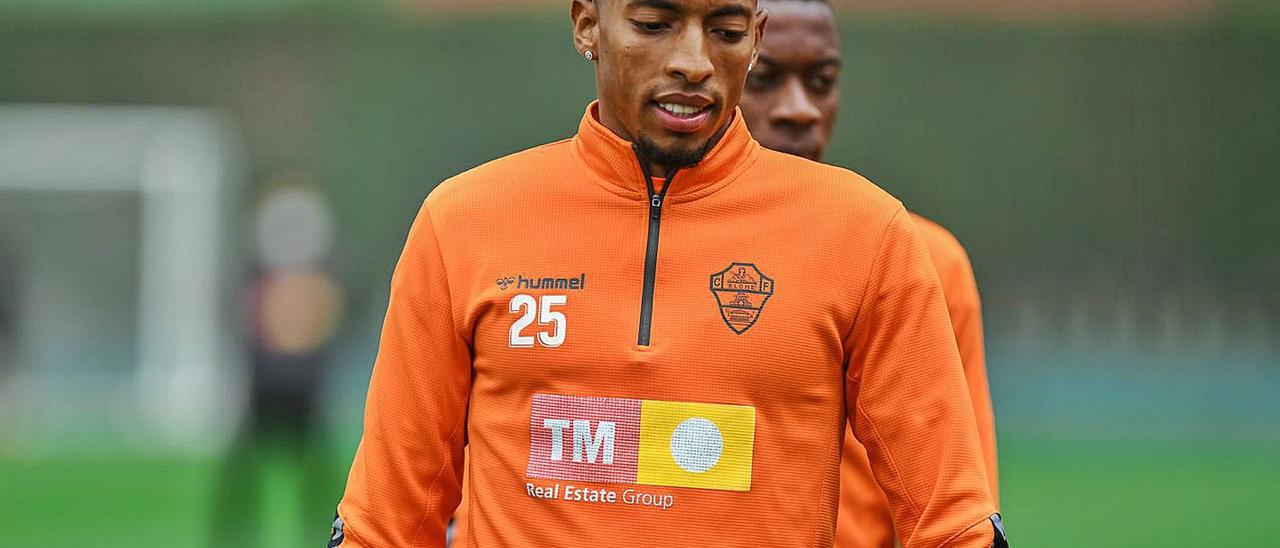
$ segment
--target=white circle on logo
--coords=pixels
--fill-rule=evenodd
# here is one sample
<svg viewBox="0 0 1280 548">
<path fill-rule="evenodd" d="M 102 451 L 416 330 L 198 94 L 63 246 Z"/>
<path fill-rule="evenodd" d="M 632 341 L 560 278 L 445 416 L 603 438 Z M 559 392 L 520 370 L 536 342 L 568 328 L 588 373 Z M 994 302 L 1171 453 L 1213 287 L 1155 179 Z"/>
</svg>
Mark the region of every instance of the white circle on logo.
<svg viewBox="0 0 1280 548">
<path fill-rule="evenodd" d="M 723 439 L 720 429 L 710 420 L 696 417 L 684 420 L 675 429 L 670 440 L 670 452 L 677 465 L 684 470 L 693 473 L 702 473 L 708 471 L 718 463 L 723 451 Z"/>
</svg>

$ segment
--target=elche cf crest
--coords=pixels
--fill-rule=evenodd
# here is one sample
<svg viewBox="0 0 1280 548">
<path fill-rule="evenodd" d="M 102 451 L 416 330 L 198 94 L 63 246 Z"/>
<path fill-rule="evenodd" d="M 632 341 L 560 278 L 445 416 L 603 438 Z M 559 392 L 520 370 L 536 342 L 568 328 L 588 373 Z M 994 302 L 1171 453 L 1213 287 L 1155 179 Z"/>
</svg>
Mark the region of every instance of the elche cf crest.
<svg viewBox="0 0 1280 548">
<path fill-rule="evenodd" d="M 750 329 L 760 317 L 765 304 L 774 292 L 774 281 L 759 270 L 754 264 L 734 262 L 723 270 L 712 275 L 710 279 L 710 288 L 716 299 L 723 320 L 735 334 L 741 334 Z"/>
</svg>

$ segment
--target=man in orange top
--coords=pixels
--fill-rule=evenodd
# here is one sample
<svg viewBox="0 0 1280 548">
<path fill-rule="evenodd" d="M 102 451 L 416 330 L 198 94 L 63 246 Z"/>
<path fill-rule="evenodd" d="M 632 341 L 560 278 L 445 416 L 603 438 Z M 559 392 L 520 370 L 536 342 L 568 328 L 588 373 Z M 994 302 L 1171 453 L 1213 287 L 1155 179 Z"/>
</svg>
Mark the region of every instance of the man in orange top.
<svg viewBox="0 0 1280 548">
<path fill-rule="evenodd" d="M 749 75 L 740 106 L 751 133 L 764 147 L 820 161 L 829 142 L 838 108 L 841 55 L 833 10 L 829 3 L 819 0 L 765 0 L 759 4 L 769 12 L 769 29 L 761 45 L 758 62 Z M 991 492 L 995 500 L 997 487 L 995 428 L 986 375 L 980 304 L 975 278 L 965 250 L 948 230 L 922 216 L 910 215 L 924 241 L 941 279 L 978 426 Z M 847 432 L 841 474 L 841 497 L 836 546 L 843 548 L 894 547 L 894 524 L 887 499 L 874 480 L 866 449 Z"/>
<path fill-rule="evenodd" d="M 443 546 L 447 522 L 461 496 L 465 446 L 470 524 L 465 546 L 828 546 L 834 540 L 841 446 L 846 420 L 865 447 L 905 547 L 1004 545 L 987 485 L 976 428 L 939 280 L 902 204 L 855 173 L 763 149 L 752 138 L 736 107 L 767 18 L 752 0 L 574 0 L 574 45 L 595 68 L 599 100 L 589 106 L 574 137 L 491 162 L 441 183 L 424 202 L 398 262 L 366 406 L 364 432 L 338 512 L 330 546 Z"/>
</svg>

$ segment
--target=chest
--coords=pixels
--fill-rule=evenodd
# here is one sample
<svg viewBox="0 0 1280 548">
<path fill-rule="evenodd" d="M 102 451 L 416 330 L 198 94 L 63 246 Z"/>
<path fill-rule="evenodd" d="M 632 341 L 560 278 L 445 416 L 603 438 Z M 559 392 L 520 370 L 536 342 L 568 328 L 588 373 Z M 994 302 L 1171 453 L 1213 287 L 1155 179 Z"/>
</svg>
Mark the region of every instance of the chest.
<svg viewBox="0 0 1280 548">
<path fill-rule="evenodd" d="M 759 212 L 669 204 L 656 223 L 647 204 L 593 204 L 594 216 L 573 215 L 572 206 L 535 227 L 524 227 L 507 235 L 503 253 L 487 255 L 471 275 L 484 282 L 472 298 L 473 355 L 477 393 L 560 393 L 690 400 L 690 391 L 703 392 L 701 400 L 743 403 L 783 397 L 795 401 L 825 399 L 840 389 L 845 351 L 841 342 L 852 321 L 855 308 L 842 265 L 824 250 L 831 244 L 806 230 L 802 222 L 783 225 L 759 222 Z"/>
</svg>

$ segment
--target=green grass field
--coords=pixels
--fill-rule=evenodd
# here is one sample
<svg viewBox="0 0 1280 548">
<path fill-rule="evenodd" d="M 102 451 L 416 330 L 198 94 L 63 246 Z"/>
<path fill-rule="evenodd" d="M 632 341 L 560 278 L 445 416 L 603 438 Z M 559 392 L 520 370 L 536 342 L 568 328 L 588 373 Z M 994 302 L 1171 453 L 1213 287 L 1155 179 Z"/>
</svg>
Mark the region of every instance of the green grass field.
<svg viewBox="0 0 1280 548">
<path fill-rule="evenodd" d="M 1280 492 L 1280 449 L 1237 446 L 1195 447 L 1171 443 L 1066 443 L 1005 440 L 1002 446 L 1002 488 L 1007 527 L 1015 546 L 1043 548 L 1063 546 L 1242 547 L 1280 546 L 1275 493 Z M 32 462 L 0 461 L 0 513 L 4 519 L 4 546 L 174 548 L 207 546 L 217 462 L 135 457 L 110 459 L 61 459 Z M 304 532 L 293 490 L 300 479 L 281 461 L 267 467 L 261 521 L 267 525 L 257 534 L 263 546 L 322 546 L 329 516 L 315 516 L 312 530 Z"/>
<path fill-rule="evenodd" d="M 1003 505 L 1012 542 L 1023 547 L 1093 546 L 1102 547 L 1247 547 L 1280 546 L 1280 527 L 1275 515 L 1280 506 L 1274 495 L 1280 487 L 1280 450 L 1243 447 L 1195 447 L 1163 442 L 1150 444 L 1120 443 L 1099 444 L 1004 443 L 1001 455 Z"/>
</svg>

